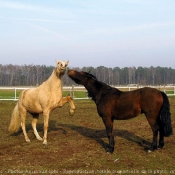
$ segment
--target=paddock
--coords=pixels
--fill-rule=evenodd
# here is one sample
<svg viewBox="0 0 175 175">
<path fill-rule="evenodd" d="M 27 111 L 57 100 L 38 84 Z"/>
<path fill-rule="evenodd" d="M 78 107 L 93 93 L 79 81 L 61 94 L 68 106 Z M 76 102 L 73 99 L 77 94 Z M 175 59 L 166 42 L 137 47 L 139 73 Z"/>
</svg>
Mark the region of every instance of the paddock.
<svg viewBox="0 0 175 175">
<path fill-rule="evenodd" d="M 150 174 L 159 173 L 155 171 L 161 171 L 168 174 L 174 172 L 175 162 L 175 151 L 174 147 L 175 143 L 175 135 L 165 139 L 166 145 L 162 150 L 157 150 L 151 153 L 147 153 L 146 148 L 150 146 L 152 139 L 152 135 L 150 127 L 145 117 L 141 115 L 139 117 L 125 121 L 114 121 L 114 133 L 116 142 L 115 151 L 113 154 L 109 154 L 105 153 L 105 149 L 108 142 L 104 125 L 97 113 L 95 103 L 90 100 L 75 100 L 76 109 L 74 117 L 70 117 L 68 112 L 69 104 L 66 104 L 64 107 L 56 109 L 50 114 L 49 130 L 48 135 L 48 145 L 42 145 L 39 141 L 35 139 L 31 125 L 32 117 L 27 117 L 26 125 L 28 134 L 31 139 L 31 143 L 26 143 L 21 129 L 15 136 L 9 136 L 7 129 L 10 121 L 11 113 L 16 103 L 13 101 L 1 101 L 0 104 L 0 161 L 0 174 L 8 174 L 12 173 L 17 174 L 19 173 L 28 174 L 32 172 L 36 174 L 81 174 L 85 173 L 98 174 L 115 174 L 119 173 L 132 174 L 140 174 L 144 171 Z M 175 128 L 175 97 L 169 97 L 171 106 L 172 122 L 173 128 Z M 41 136 L 43 135 L 43 120 L 41 115 L 38 122 L 38 130 Z"/>
</svg>

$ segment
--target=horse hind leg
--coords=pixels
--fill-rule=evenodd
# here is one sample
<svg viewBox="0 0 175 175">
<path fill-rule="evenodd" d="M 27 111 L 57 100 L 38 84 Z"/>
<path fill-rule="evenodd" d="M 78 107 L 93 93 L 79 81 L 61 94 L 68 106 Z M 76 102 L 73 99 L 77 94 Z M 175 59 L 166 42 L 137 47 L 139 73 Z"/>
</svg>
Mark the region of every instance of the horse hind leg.
<svg viewBox="0 0 175 175">
<path fill-rule="evenodd" d="M 162 131 L 160 129 L 159 131 L 159 135 L 160 133 L 159 138 L 159 142 L 158 149 L 162 149 L 164 146 L 164 136 Z"/>
<path fill-rule="evenodd" d="M 151 147 L 150 150 L 160 149 L 163 148 L 164 144 L 164 133 L 163 128 L 162 128 L 160 123 L 158 122 L 157 121 L 154 127 L 153 136 L 153 142 Z M 158 131 L 159 133 L 159 143 L 157 147 L 157 141 Z"/>
<path fill-rule="evenodd" d="M 41 141 L 44 139 L 42 138 L 41 138 L 36 128 L 36 125 L 38 120 L 39 114 L 32 114 L 33 118 L 32 123 L 32 127 L 35 135 L 38 140 Z"/>
<path fill-rule="evenodd" d="M 153 150 L 157 149 L 157 139 L 159 127 L 158 128 L 157 122 L 155 125 L 151 127 L 153 132 L 153 139 L 150 149 L 149 148 L 148 152 L 155 151 Z"/>
<path fill-rule="evenodd" d="M 159 126 L 156 120 L 154 120 L 153 116 L 152 118 L 148 117 L 147 118 L 147 119 L 151 127 L 153 134 L 153 138 L 151 146 L 148 150 L 148 152 L 151 152 L 155 150 L 156 148 L 157 150 L 157 139 L 159 128 Z"/>
<path fill-rule="evenodd" d="M 20 110 L 21 121 L 21 125 L 22 129 L 26 142 L 30 142 L 30 140 L 27 134 L 26 129 L 25 123 L 26 117 L 26 111 L 22 110 Z"/>
<path fill-rule="evenodd" d="M 160 119 L 160 115 L 157 120 L 159 127 L 159 140 L 158 149 L 162 149 L 164 146 L 164 129 L 162 123 Z"/>
</svg>

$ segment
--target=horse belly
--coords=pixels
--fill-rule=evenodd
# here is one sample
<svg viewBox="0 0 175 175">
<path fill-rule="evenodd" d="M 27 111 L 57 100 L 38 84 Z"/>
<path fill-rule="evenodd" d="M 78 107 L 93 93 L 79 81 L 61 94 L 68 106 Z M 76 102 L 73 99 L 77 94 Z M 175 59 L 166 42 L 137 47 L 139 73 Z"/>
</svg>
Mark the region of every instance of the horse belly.
<svg viewBox="0 0 175 175">
<path fill-rule="evenodd" d="M 33 96 L 34 97 L 26 98 L 24 102 L 22 104 L 29 113 L 39 113 L 37 114 L 42 113 L 43 110 L 41 105 L 38 100 L 38 99 Z"/>
<path fill-rule="evenodd" d="M 101 102 L 97 107 L 98 112 L 101 117 L 106 116 L 111 116 L 112 119 L 119 120 L 125 120 L 130 119 L 136 117 L 141 114 L 141 109 L 139 103 L 134 102 L 134 101 L 123 104 L 119 102 L 121 101 L 116 102 L 115 100 L 107 100 L 105 101 L 101 101 Z"/>
<path fill-rule="evenodd" d="M 117 120 L 125 120 L 130 119 L 136 117 L 141 114 L 141 110 L 139 106 L 137 107 L 124 106 L 123 108 L 121 105 L 121 107 L 114 111 L 113 118 Z"/>
<path fill-rule="evenodd" d="M 119 116 L 114 117 L 114 119 L 119 120 L 126 120 L 134 118 L 138 116 L 140 114 L 134 114 L 128 113 L 130 114 L 117 115 Z"/>
<path fill-rule="evenodd" d="M 25 107 L 28 112 L 33 113 L 38 113 L 38 114 L 43 112 L 43 110 L 40 104 L 38 103 L 31 103 L 33 104 L 29 103 L 31 104 L 28 103 Z"/>
</svg>

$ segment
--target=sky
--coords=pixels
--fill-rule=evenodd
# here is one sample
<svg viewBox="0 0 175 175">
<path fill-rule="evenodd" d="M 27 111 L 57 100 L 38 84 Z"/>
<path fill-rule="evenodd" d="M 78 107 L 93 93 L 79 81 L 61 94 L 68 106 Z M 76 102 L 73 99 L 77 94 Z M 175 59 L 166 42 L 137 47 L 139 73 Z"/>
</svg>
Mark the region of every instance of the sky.
<svg viewBox="0 0 175 175">
<path fill-rule="evenodd" d="M 114 68 L 115 67 L 152 67 L 168 67 L 175 68 L 175 0 L 82 0 L 32 0 L 28 1 L 18 0 L 0 0 L 0 64 L 4 65 L 8 64 L 19 65 L 42 65 L 55 66 L 55 60 L 61 60 L 65 61 L 69 60 L 69 67 L 95 67 L 102 66 Z"/>
</svg>

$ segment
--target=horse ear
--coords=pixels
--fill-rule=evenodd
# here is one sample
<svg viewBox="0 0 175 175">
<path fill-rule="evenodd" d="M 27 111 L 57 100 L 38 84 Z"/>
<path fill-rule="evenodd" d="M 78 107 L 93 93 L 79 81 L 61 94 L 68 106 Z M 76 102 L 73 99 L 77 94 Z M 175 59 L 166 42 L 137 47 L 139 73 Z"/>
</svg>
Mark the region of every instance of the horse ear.
<svg viewBox="0 0 175 175">
<path fill-rule="evenodd" d="M 57 65 L 60 61 L 56 60 L 55 61 Z"/>
<path fill-rule="evenodd" d="M 67 66 L 69 62 L 69 60 L 64 64 Z"/>
</svg>

